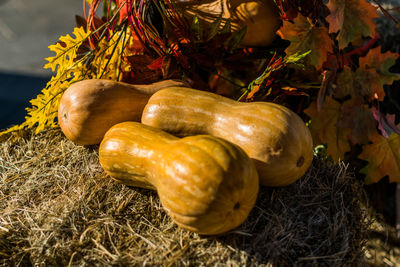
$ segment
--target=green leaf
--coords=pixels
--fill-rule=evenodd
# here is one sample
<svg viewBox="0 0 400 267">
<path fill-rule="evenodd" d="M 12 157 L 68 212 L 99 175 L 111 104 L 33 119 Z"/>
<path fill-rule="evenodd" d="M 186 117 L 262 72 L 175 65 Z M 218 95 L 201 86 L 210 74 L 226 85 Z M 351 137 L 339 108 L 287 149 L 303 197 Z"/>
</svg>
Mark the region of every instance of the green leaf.
<svg viewBox="0 0 400 267">
<path fill-rule="evenodd" d="M 224 26 L 223 27 L 220 32 L 222 34 L 229 34 L 231 31 L 231 20 L 229 19 L 228 18 L 225 22 Z"/>
<path fill-rule="evenodd" d="M 208 41 L 215 37 L 217 34 L 219 30 L 222 20 L 222 14 L 220 14 L 218 18 L 210 24 L 209 28 L 209 32 L 207 40 Z"/>
<path fill-rule="evenodd" d="M 243 27 L 238 31 L 233 34 L 228 40 L 228 45 L 230 52 L 231 52 L 238 48 L 240 45 L 246 33 L 247 29 L 247 27 Z"/>
<path fill-rule="evenodd" d="M 303 69 L 305 67 L 303 63 L 303 61 L 312 51 L 310 50 L 303 53 L 298 52 L 294 54 L 286 56 L 284 60 L 285 63 L 289 65 L 290 64 L 297 66 Z"/>
<path fill-rule="evenodd" d="M 192 22 L 191 29 L 191 30 L 193 34 L 197 40 L 201 40 L 202 38 L 202 32 L 203 32 L 201 24 L 198 16 L 196 15 L 195 15 Z"/>
</svg>

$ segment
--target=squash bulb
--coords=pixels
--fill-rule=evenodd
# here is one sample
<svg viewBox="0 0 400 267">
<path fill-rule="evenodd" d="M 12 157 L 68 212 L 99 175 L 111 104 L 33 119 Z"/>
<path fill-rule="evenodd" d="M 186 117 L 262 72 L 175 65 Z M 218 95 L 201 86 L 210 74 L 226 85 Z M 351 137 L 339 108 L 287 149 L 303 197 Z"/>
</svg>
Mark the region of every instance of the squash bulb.
<svg viewBox="0 0 400 267">
<path fill-rule="evenodd" d="M 161 130 L 135 122 L 125 122 L 113 126 L 105 135 L 99 149 L 100 162 L 105 171 L 115 180 L 126 185 L 135 186 L 152 189 L 156 189 L 165 210 L 178 225 L 193 232 L 209 235 L 222 234 L 239 226 L 247 217 L 256 202 L 259 186 L 258 176 L 253 162 L 241 148 L 223 139 L 208 135 L 191 136 L 180 139 Z"/>
</svg>

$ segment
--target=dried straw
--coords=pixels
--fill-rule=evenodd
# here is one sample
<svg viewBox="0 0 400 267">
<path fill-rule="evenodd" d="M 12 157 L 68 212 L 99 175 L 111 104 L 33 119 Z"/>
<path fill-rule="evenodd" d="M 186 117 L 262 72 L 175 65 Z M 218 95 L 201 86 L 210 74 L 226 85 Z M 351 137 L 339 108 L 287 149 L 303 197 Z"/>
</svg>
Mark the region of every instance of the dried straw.
<svg viewBox="0 0 400 267">
<path fill-rule="evenodd" d="M 305 265 L 354 266 L 363 264 L 363 247 L 366 229 L 365 218 L 366 212 L 360 201 L 363 197 L 361 187 L 345 164 L 335 165 L 316 158 L 307 174 L 295 184 L 284 188 L 262 188 L 256 206 L 245 223 L 236 230 L 219 237 L 204 237 L 178 228 L 163 211 L 156 193 L 148 190 L 127 187 L 111 180 L 103 171 L 98 161 L 97 147 L 88 148 L 74 145 L 57 130 L 51 130 L 37 135 L 26 132 L 10 135 L 0 143 L 0 265 L 41 266 L 105 266 L 156 265 L 175 266 L 200 265 L 235 266 L 269 264 L 282 266 Z"/>
</svg>

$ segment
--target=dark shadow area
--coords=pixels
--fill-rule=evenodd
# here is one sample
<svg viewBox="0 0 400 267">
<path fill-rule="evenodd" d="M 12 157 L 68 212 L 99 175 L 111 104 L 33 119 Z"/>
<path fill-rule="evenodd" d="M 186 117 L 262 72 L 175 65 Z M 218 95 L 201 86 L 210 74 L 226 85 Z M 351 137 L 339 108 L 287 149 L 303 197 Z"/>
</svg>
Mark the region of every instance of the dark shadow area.
<svg viewBox="0 0 400 267">
<path fill-rule="evenodd" d="M 26 115 L 25 107 L 30 107 L 29 101 L 35 97 L 45 86 L 50 77 L 46 77 L 20 74 L 8 73 L 0 72 L 0 129 L 4 129 L 16 124 L 22 123 Z"/>
</svg>

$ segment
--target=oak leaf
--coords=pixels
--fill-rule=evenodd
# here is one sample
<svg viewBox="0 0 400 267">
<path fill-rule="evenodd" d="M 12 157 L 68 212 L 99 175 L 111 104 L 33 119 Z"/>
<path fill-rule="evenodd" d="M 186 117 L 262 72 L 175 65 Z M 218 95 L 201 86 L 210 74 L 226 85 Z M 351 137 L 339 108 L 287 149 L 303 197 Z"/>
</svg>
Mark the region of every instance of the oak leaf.
<svg viewBox="0 0 400 267">
<path fill-rule="evenodd" d="M 311 119 L 310 130 L 313 137 L 314 145 L 327 144 L 327 153 L 332 156 L 333 160 L 337 161 L 344 158 L 345 153 L 350 150 L 350 147 L 347 136 L 349 132 L 349 129 L 339 127 L 338 123 L 343 117 L 341 106 L 341 104 L 330 97 L 326 97 L 323 105 L 320 111 L 317 110 L 317 105 L 315 101 L 304 111 Z"/>
<path fill-rule="evenodd" d="M 278 33 L 282 38 L 290 41 L 291 42 L 289 46 L 285 51 L 289 56 L 298 53 L 302 54 L 311 50 L 311 52 L 306 59 L 310 65 L 314 66 L 318 69 L 322 67 L 322 65 L 327 59 L 328 52 L 333 52 L 333 42 L 328 33 L 328 29 L 325 27 L 317 27 L 312 22 L 299 13 L 298 16 L 292 21 L 294 22 L 284 21 L 282 26 Z"/>
<path fill-rule="evenodd" d="M 337 38 L 340 50 L 344 48 L 350 43 L 364 36 L 373 36 L 376 31 L 376 25 L 372 19 L 379 17 L 376 7 L 364 0 L 329 0 L 327 6 L 330 11 L 330 15 L 328 15 L 326 19 L 329 24 L 329 33 L 335 33 L 339 32 Z"/>
<path fill-rule="evenodd" d="M 50 50 L 56 53 L 56 55 L 45 59 L 49 62 L 43 67 L 45 68 L 50 69 L 54 72 L 57 68 L 61 68 L 64 66 L 69 66 L 73 64 L 76 56 L 76 53 L 80 45 L 89 37 L 90 33 L 85 31 L 83 27 L 78 28 L 76 27 L 73 31 L 75 38 L 71 37 L 68 33 L 66 36 L 61 36 L 59 40 L 56 44 L 48 46 Z"/>
<path fill-rule="evenodd" d="M 377 182 L 384 177 L 388 175 L 390 182 L 395 182 L 400 183 L 400 135 L 396 133 L 392 133 L 389 138 L 385 138 L 377 132 L 372 140 L 372 144 L 370 144 L 363 146 L 363 150 L 359 157 L 361 159 L 368 161 L 368 164 L 359 172 L 366 174 L 365 183 L 372 183 Z"/>
</svg>

